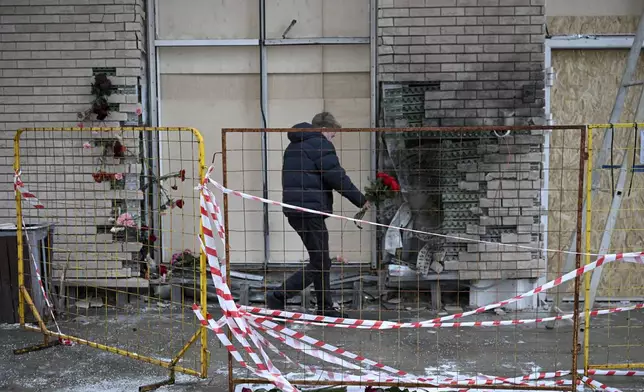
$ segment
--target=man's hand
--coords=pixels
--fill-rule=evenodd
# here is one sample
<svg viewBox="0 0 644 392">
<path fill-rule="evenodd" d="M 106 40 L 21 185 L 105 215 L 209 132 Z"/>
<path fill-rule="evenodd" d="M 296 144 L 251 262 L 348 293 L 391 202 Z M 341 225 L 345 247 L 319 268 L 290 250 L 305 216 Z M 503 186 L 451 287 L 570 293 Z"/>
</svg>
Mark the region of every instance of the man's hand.
<svg viewBox="0 0 644 392">
<path fill-rule="evenodd" d="M 363 209 L 365 210 L 369 210 L 371 207 L 371 203 L 368 201 L 364 204 Z"/>
</svg>

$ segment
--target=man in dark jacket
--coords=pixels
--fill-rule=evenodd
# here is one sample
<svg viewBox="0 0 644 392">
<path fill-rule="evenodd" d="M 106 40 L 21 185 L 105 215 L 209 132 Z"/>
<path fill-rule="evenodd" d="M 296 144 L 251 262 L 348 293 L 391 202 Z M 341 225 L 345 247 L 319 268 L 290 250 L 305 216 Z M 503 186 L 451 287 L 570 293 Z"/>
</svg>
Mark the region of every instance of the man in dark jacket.
<svg viewBox="0 0 644 392">
<path fill-rule="evenodd" d="M 329 132 L 303 131 L 294 130 L 288 133 L 290 143 L 284 153 L 282 174 L 283 192 L 283 203 L 329 213 L 333 213 L 333 190 L 338 192 L 360 209 L 367 204 L 366 198 L 352 182 L 341 165 L 331 140 L 336 133 L 330 129 L 341 127 L 330 113 L 325 112 L 316 115 L 311 123 L 298 123 L 292 128 L 329 128 Z M 309 263 L 301 270 L 296 272 L 287 279 L 279 290 L 267 293 L 267 307 L 271 309 L 284 309 L 287 298 L 293 296 L 313 283 L 315 288 L 319 315 L 334 317 L 344 317 L 339 311 L 333 308 L 333 302 L 330 290 L 330 276 L 331 260 L 329 254 L 329 236 L 325 221 L 326 216 L 302 212 L 284 207 L 283 211 L 289 223 L 301 238 L 309 254 Z"/>
</svg>

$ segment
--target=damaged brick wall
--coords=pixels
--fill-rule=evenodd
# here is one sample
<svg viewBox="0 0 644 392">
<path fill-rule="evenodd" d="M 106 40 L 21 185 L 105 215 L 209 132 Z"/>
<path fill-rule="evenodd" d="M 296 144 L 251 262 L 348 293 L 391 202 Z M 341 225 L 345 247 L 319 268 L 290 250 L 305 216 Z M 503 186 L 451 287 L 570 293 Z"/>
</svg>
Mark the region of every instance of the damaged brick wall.
<svg viewBox="0 0 644 392">
<path fill-rule="evenodd" d="M 143 0 L 105 0 L 100 2 L 88 0 L 69 0 L 63 5 L 51 0 L 6 0 L 0 2 L 0 51 L 2 55 L 0 81 L 0 171 L 4 185 L 13 182 L 13 138 L 17 129 L 40 127 L 75 127 L 79 122 L 78 113 L 87 110 L 92 102 L 91 87 L 94 73 L 106 72 L 117 89 L 108 99 L 112 107 L 110 116 L 104 121 L 85 123 L 86 127 L 93 126 L 114 127 L 138 124 L 137 108 L 141 107 L 140 87 L 145 78 L 143 58 L 145 15 Z M 8 185 L 0 193 L 0 222 L 15 222 L 15 201 L 13 191 Z"/>
<path fill-rule="evenodd" d="M 385 101 L 390 90 L 411 83 L 421 83 L 425 90 L 423 126 L 459 126 L 544 124 L 544 53 L 545 31 L 544 0 L 380 0 L 378 14 L 378 77 L 384 92 L 383 106 L 384 126 L 419 126 L 421 119 L 400 117 L 396 112 L 390 115 Z M 543 234 L 540 219 L 545 212 L 541 204 L 543 141 L 542 131 L 525 131 L 506 135 L 482 134 L 473 138 L 479 144 L 475 159 L 464 160 L 451 175 L 458 176 L 458 186 L 442 188 L 445 211 L 454 210 L 466 224 L 444 223 L 444 233 L 473 239 L 532 247 L 542 246 Z M 448 256 L 445 261 L 445 271 L 457 271 L 461 279 L 532 278 L 543 275 L 545 264 L 541 252 L 461 241 L 448 241 Z"/>
<path fill-rule="evenodd" d="M 415 82 L 440 81 L 440 88 L 425 94 L 425 126 L 495 125 L 520 125 L 539 122 L 544 116 L 544 49 L 545 31 L 544 0 L 380 0 L 378 14 L 378 60 L 379 80 L 383 82 Z"/>
<path fill-rule="evenodd" d="M 459 188 L 468 193 L 479 192 L 479 207 L 472 209 L 473 216 L 478 216 L 478 224 L 471 224 L 466 226 L 466 238 L 494 243 L 468 243 L 463 251 L 459 252 L 457 261 L 446 265 L 446 270 L 458 270 L 461 279 L 511 279 L 540 277 L 545 273 L 545 261 L 543 253 L 525 248 L 541 248 L 543 244 L 543 228 L 540 221 L 542 215 L 547 213 L 541 205 L 542 173 L 542 152 L 543 136 L 536 134 L 530 135 L 509 135 L 502 138 L 485 140 L 477 147 L 481 157 L 477 163 L 459 165 L 458 170 L 466 179 L 459 183 Z M 498 242 L 509 245 L 516 244 L 522 248 L 494 244 Z"/>
</svg>

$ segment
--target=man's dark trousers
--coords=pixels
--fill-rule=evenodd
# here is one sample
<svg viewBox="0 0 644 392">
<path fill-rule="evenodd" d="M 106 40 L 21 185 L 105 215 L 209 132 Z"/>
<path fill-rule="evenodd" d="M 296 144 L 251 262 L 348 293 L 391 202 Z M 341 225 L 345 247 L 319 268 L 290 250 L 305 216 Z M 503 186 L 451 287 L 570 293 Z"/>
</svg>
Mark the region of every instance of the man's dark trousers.
<svg viewBox="0 0 644 392">
<path fill-rule="evenodd" d="M 330 276 L 331 260 L 329 254 L 329 236 L 324 217 L 320 216 L 306 215 L 298 215 L 288 217 L 288 222 L 300 236 L 308 252 L 310 261 L 303 269 L 296 272 L 285 281 L 284 286 L 287 298 L 292 296 L 301 291 L 313 283 L 316 293 L 318 310 L 333 309 L 333 302 L 330 290 Z"/>
</svg>

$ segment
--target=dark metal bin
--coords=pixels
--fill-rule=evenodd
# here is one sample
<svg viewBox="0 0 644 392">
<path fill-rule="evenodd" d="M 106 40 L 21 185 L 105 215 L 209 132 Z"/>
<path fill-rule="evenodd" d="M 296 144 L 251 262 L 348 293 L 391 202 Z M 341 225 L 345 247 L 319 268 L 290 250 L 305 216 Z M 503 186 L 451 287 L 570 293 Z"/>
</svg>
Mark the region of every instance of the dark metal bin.
<svg viewBox="0 0 644 392">
<path fill-rule="evenodd" d="M 27 225 L 27 236 L 23 232 L 24 278 L 24 284 L 30 292 L 33 300 L 42 317 L 48 314 L 47 307 L 40 288 L 34 266 L 30 254 L 30 249 L 40 270 L 45 288 L 49 287 L 48 283 L 49 275 L 46 266 L 50 265 L 51 259 L 53 224 L 38 224 L 36 225 Z M 18 274 L 17 230 L 15 225 L 0 225 L 0 323 L 19 323 L 18 310 L 19 295 Z M 27 321 L 31 319 L 27 310 L 25 314 Z"/>
</svg>

